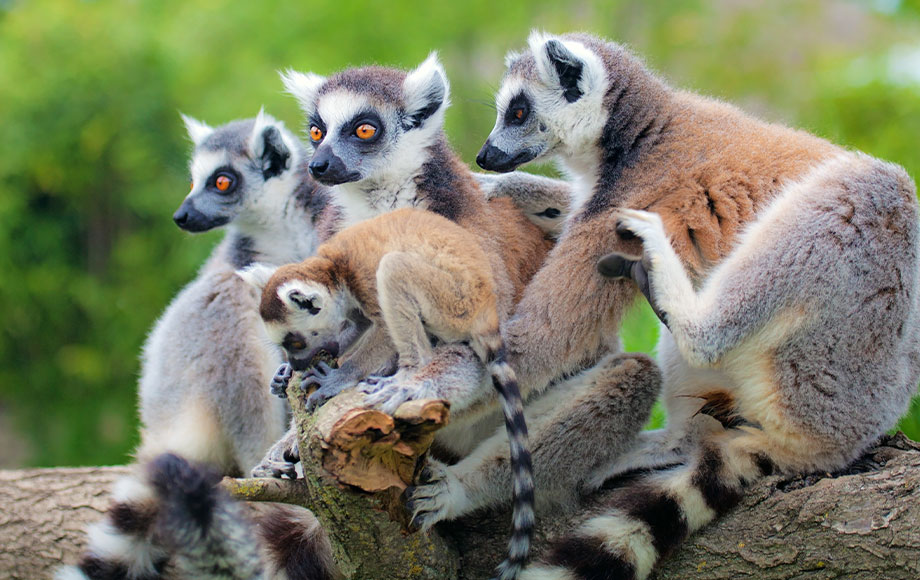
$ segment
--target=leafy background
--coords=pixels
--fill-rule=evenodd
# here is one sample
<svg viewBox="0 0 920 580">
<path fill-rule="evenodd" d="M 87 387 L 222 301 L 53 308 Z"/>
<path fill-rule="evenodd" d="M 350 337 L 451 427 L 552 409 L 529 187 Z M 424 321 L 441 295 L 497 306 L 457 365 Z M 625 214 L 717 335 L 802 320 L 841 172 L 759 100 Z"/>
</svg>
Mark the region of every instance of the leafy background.
<svg viewBox="0 0 920 580">
<path fill-rule="evenodd" d="M 604 1 L 517 0 L 428 3 L 327 1 L 246 3 L 223 1 L 0 1 L 0 317 L 0 467 L 124 463 L 137 440 L 136 387 L 139 349 L 152 323 L 217 242 L 220 233 L 192 236 L 179 231 L 169 219 L 187 191 L 187 142 L 178 114 L 180 110 L 214 124 L 254 115 L 261 105 L 296 128 L 302 125 L 294 101 L 283 94 L 275 71 L 287 67 L 326 73 L 357 64 L 416 65 L 433 49 L 439 50 L 452 82 L 454 103 L 447 117 L 448 136 L 464 158 L 471 161 L 493 123 L 492 94 L 500 80 L 504 52 L 522 47 L 530 29 L 590 31 L 629 44 L 674 84 L 734 102 L 763 118 L 802 127 L 840 143 L 901 163 L 916 177 L 920 172 L 920 0 L 757 2 L 752 0 Z M 638 308 L 624 331 L 628 349 L 652 350 L 657 328 L 647 309 Z M 916 401 L 900 426 L 920 439 L 920 404 Z"/>
</svg>

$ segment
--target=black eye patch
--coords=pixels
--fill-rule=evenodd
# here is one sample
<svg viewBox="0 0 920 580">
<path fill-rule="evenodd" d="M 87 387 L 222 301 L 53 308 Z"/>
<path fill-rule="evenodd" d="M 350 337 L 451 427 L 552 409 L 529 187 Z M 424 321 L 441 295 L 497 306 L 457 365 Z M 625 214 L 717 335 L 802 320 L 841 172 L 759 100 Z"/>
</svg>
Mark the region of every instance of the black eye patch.
<svg viewBox="0 0 920 580">
<path fill-rule="evenodd" d="M 506 125 L 521 125 L 527 120 L 531 108 L 529 99 L 523 92 L 511 99 L 505 112 L 504 121 Z"/>
<path fill-rule="evenodd" d="M 341 134 L 343 138 L 352 137 L 357 141 L 364 144 L 370 144 L 379 140 L 384 133 L 384 125 L 378 114 L 372 110 L 367 110 L 357 114 L 348 122 L 342 125 Z M 375 131 L 372 137 L 362 139 L 356 136 L 357 129 L 366 123 L 374 127 Z"/>
</svg>

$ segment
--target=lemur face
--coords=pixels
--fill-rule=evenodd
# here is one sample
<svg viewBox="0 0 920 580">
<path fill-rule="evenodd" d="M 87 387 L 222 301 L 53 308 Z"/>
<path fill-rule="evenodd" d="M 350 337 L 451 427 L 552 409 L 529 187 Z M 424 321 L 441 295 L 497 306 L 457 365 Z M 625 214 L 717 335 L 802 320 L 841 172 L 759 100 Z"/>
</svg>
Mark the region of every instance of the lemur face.
<svg viewBox="0 0 920 580">
<path fill-rule="evenodd" d="M 362 314 L 355 301 L 348 292 L 329 281 L 326 275 L 311 276 L 309 272 L 316 270 L 323 258 L 311 258 L 301 264 L 291 264 L 276 269 L 259 264 L 254 265 L 237 273 L 244 279 L 262 291 L 260 310 L 270 340 L 284 349 L 294 370 L 306 370 L 319 351 L 325 351 L 333 357 L 346 357 L 350 349 L 371 325 L 370 321 Z"/>
<path fill-rule="evenodd" d="M 522 54 L 509 54 L 506 58 L 507 71 L 495 100 L 498 113 L 494 128 L 477 157 L 477 162 L 483 169 L 504 172 L 508 172 L 529 161 L 544 159 L 554 155 L 568 156 L 597 142 L 607 116 L 603 109 L 603 97 L 607 86 L 606 73 L 600 58 L 580 41 L 567 37 L 551 37 L 534 32 L 529 39 L 530 50 Z"/>
<path fill-rule="evenodd" d="M 172 218 L 179 227 L 190 232 L 202 232 L 230 223 L 247 210 L 255 210 L 247 215 L 257 215 L 261 205 L 269 206 L 275 189 L 288 195 L 291 190 L 287 181 L 294 179 L 292 168 L 296 162 L 297 149 L 294 145 L 294 138 L 279 122 L 261 111 L 255 119 L 235 121 L 214 129 L 190 117 L 182 116 L 190 137 L 195 145 L 190 165 L 191 190 Z"/>
<path fill-rule="evenodd" d="M 408 73 L 394 69 L 371 67 L 345 70 L 329 78 L 289 71 L 281 75 L 287 90 L 297 98 L 307 118 L 308 132 L 314 151 L 309 167 L 314 179 L 326 185 L 371 181 L 382 181 L 405 172 L 406 163 L 417 163 L 424 158 L 423 150 L 441 130 L 444 111 L 448 103 L 448 82 L 436 55 L 432 55 L 416 69 Z"/>
</svg>

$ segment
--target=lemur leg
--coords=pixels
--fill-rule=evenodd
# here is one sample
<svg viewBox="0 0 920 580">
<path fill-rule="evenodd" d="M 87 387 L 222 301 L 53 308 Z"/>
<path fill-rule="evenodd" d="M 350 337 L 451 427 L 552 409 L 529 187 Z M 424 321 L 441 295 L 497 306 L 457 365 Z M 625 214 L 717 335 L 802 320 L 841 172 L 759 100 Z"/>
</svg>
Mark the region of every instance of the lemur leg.
<svg viewBox="0 0 920 580">
<path fill-rule="evenodd" d="M 622 316 L 636 295 L 635 285 L 623 280 L 612 281 L 597 272 L 596 263 L 603 255 L 615 250 L 638 252 L 640 246 L 635 241 L 625 242 L 615 236 L 613 221 L 605 213 L 589 219 L 570 218 L 565 233 L 547 258 L 545 263 L 527 286 L 513 316 L 502 329 L 509 354 L 509 364 L 515 369 L 522 392 L 526 397 L 533 391 L 540 392 L 554 380 L 594 364 L 600 356 L 618 348 L 619 328 Z"/>
<path fill-rule="evenodd" d="M 700 412 L 705 402 L 699 395 L 718 391 L 731 393 L 734 383 L 722 370 L 693 368 L 681 356 L 669 331 L 662 325 L 660 331 L 660 337 L 656 348 L 658 365 L 662 373 L 662 391 L 661 400 L 665 408 L 667 421 L 664 428 L 640 432 L 630 450 L 598 470 L 592 478 L 592 487 L 597 488 L 614 484 L 612 480 L 626 474 L 658 469 L 685 462 L 699 431 L 708 427 L 710 419 Z"/>
<path fill-rule="evenodd" d="M 764 249 L 762 238 L 746 238 L 720 265 L 701 290 L 696 291 L 678 256 L 669 242 L 660 217 L 655 213 L 625 209 L 618 212 L 618 230 L 630 232 L 643 241 L 643 258 L 638 262 L 622 256 L 608 255 L 602 260 L 613 274 L 618 268 L 614 264 L 619 259 L 622 263 L 621 272 L 634 279 L 641 288 L 645 283 L 643 276 L 647 276 L 647 294 L 653 302 L 653 306 L 670 331 L 683 357 L 694 367 L 709 367 L 720 361 L 726 352 L 770 320 L 788 297 L 804 294 L 791 288 L 796 282 L 790 271 L 791 264 L 782 264 L 781 255 L 790 251 L 780 245 Z M 751 267 L 751 256 L 758 254 L 757 267 Z M 800 269 L 807 275 L 807 264 L 797 264 Z M 776 259 L 776 263 L 768 263 L 771 257 Z M 802 295 L 803 301 L 810 298 Z"/>
<path fill-rule="evenodd" d="M 464 328 L 463 312 L 472 318 L 480 308 L 473 279 L 464 272 L 450 272 L 433 265 L 417 256 L 402 252 L 391 252 L 383 257 L 377 270 L 378 290 L 382 314 L 386 322 L 388 332 L 399 354 L 399 370 L 392 377 L 376 378 L 365 381 L 360 388 L 369 395 L 365 402 L 391 414 L 406 400 L 424 398 L 444 398 L 461 408 L 469 405 L 468 399 L 480 397 L 484 388 L 481 381 L 466 383 L 464 390 L 452 381 L 427 381 L 418 375 L 420 369 L 429 366 L 434 360 L 434 351 L 428 331 L 448 342 L 467 336 L 469 331 Z"/>
<path fill-rule="evenodd" d="M 659 560 L 674 551 L 689 535 L 731 509 L 740 501 L 745 487 L 771 473 L 799 470 L 805 457 L 811 454 L 812 448 L 798 441 L 750 428 L 724 430 L 711 419 L 710 432 L 697 446 L 687 464 L 647 476 L 610 491 L 600 492 L 585 512 L 591 516 L 573 531 L 553 541 L 538 562 L 526 569 L 519 578 L 526 580 L 578 577 L 605 577 L 615 571 L 617 579 L 644 580 Z"/>
<path fill-rule="evenodd" d="M 553 387 L 541 397 L 525 406 L 530 435 L 538 506 L 571 506 L 585 487 L 592 471 L 626 450 L 647 419 L 660 387 L 660 374 L 652 361 L 645 356 L 620 354 L 606 357 L 597 366 Z M 508 503 L 511 480 L 507 434 L 501 429 L 458 463 L 449 467 L 432 461 L 426 474 L 426 483 L 408 491 L 408 509 L 414 512 L 416 524 L 426 528 L 441 520 L 455 518 L 480 508 Z"/>
</svg>

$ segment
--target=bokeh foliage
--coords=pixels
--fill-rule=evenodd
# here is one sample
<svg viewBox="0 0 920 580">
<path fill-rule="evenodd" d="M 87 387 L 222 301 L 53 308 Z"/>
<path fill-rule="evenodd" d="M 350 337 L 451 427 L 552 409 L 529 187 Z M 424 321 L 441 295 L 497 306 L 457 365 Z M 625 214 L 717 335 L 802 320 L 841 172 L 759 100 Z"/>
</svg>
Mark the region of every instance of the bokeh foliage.
<svg viewBox="0 0 920 580">
<path fill-rule="evenodd" d="M 915 0 L 786 2 L 692 1 L 666 2 L 514 0 L 441 3 L 355 2 L 101 1 L 88 2 L 0 0 L 0 313 L 0 465 L 65 465 L 123 463 L 136 441 L 135 395 L 140 346 L 153 321 L 210 251 L 220 234 L 192 237 L 177 230 L 169 218 L 187 190 L 186 156 L 189 148 L 177 114 L 180 110 L 214 124 L 255 114 L 261 105 L 293 126 L 302 124 L 293 100 L 283 94 L 275 71 L 286 67 L 328 73 L 347 66 L 372 62 L 410 67 L 438 49 L 452 81 L 452 106 L 447 119 L 449 137 L 465 159 L 471 160 L 493 124 L 491 102 L 506 50 L 522 47 L 530 29 L 590 31 L 628 43 L 675 84 L 732 101 L 765 118 L 801 126 L 839 142 L 903 164 L 915 176 L 920 175 L 916 146 L 920 128 L 920 10 Z M 624 343 L 632 350 L 651 350 L 656 333 L 653 315 L 640 307 L 629 320 Z M 920 404 L 901 423 L 915 439 L 920 437 Z"/>
</svg>

